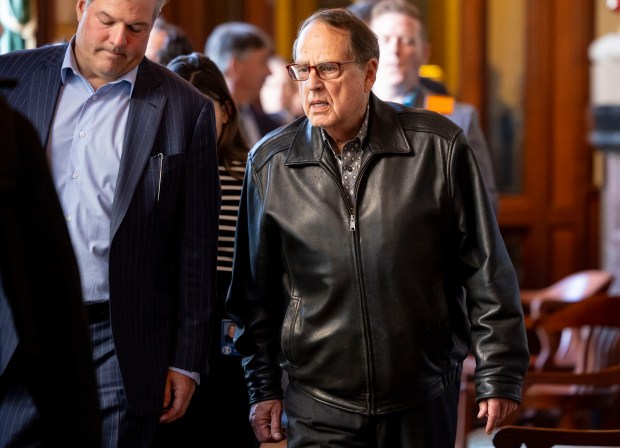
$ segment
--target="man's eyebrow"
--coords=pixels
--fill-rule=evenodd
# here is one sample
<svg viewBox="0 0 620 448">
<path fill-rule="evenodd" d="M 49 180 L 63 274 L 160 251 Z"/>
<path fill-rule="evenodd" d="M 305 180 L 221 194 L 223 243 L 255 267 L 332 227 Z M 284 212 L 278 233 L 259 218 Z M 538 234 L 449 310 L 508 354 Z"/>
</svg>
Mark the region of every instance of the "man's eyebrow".
<svg viewBox="0 0 620 448">
<path fill-rule="evenodd" d="M 111 21 L 117 21 L 119 20 L 115 18 L 106 12 L 101 10 L 98 14 L 99 19 L 103 19 Z M 148 28 L 149 23 L 144 21 L 137 21 L 139 22 L 130 23 L 126 23 L 126 26 L 147 26 Z"/>
</svg>

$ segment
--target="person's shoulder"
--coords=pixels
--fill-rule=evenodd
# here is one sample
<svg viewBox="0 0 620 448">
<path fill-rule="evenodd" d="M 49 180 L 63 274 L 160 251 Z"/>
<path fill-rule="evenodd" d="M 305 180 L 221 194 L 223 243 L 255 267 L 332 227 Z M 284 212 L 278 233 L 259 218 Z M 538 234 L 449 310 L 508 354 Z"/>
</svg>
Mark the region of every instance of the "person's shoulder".
<svg viewBox="0 0 620 448">
<path fill-rule="evenodd" d="M 307 122 L 307 118 L 303 116 L 298 118 L 289 124 L 281 126 L 268 133 L 257 142 L 248 154 L 248 158 L 251 162 L 255 170 L 259 170 L 275 155 L 288 150 L 303 124 Z"/>
<path fill-rule="evenodd" d="M 36 64 L 37 68 L 45 66 L 48 63 L 57 63 L 63 59 L 68 44 L 53 44 L 31 49 L 11 51 L 0 56 L 0 72 L 11 71 L 30 70 Z"/>
<path fill-rule="evenodd" d="M 455 106 L 453 114 L 463 114 L 472 115 L 477 113 L 477 108 L 472 104 L 465 102 L 463 102 L 459 101 L 455 103 Z"/>
<path fill-rule="evenodd" d="M 196 101 L 202 104 L 212 101 L 189 82 L 166 67 L 145 57 L 139 66 L 138 79 L 150 79 L 150 83 L 156 82 L 163 86 L 165 93 L 169 100 L 186 102 L 190 100 Z"/>
<path fill-rule="evenodd" d="M 442 114 L 433 110 L 418 108 L 407 107 L 397 103 L 390 102 L 385 103 L 395 111 L 398 116 L 398 121 L 403 130 L 408 131 L 427 133 L 432 133 L 452 140 L 461 130 L 454 122 Z"/>
<path fill-rule="evenodd" d="M 457 102 L 452 113 L 447 116 L 459 126 L 468 132 L 470 126 L 478 121 L 478 115 L 477 108 L 473 105 L 469 103 L 463 102 Z"/>
</svg>

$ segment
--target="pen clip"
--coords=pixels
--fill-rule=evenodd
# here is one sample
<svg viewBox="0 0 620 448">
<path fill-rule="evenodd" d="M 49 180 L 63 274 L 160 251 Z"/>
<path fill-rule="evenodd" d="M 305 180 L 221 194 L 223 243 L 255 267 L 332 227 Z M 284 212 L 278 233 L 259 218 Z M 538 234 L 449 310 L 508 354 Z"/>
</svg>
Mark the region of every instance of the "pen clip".
<svg viewBox="0 0 620 448">
<path fill-rule="evenodd" d="M 160 153 L 155 156 L 159 157 L 160 161 L 159 170 L 159 178 L 158 183 L 157 198 L 157 202 L 159 202 L 161 187 L 163 172 L 163 161 L 164 157 L 163 153 Z"/>
</svg>

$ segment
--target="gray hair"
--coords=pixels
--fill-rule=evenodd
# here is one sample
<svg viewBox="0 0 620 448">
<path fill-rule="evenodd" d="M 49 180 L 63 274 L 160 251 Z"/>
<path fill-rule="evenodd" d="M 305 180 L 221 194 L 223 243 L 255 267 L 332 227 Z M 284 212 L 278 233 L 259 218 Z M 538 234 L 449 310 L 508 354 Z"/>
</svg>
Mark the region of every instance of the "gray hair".
<svg viewBox="0 0 620 448">
<path fill-rule="evenodd" d="M 293 59 L 295 60 L 299 38 L 304 29 L 314 22 L 322 22 L 337 29 L 341 29 L 348 32 L 349 36 L 349 42 L 347 50 L 350 56 L 360 63 L 364 63 L 374 58 L 379 59 L 379 48 L 378 41 L 376 36 L 363 21 L 350 11 L 344 8 L 336 8 L 332 9 L 320 9 L 314 13 L 302 22 L 299 28 L 297 36 L 293 45 Z"/>
<path fill-rule="evenodd" d="M 209 36 L 205 44 L 204 54 L 214 61 L 218 68 L 225 74 L 233 57 L 242 59 L 249 51 L 255 50 L 266 49 L 273 52 L 273 45 L 271 37 L 261 29 L 254 25 L 249 23 L 232 21 L 217 25 Z"/>
<path fill-rule="evenodd" d="M 156 7 L 153 13 L 152 20 L 153 24 L 159 15 L 161 11 L 164 6 L 169 0 L 157 0 L 156 3 Z M 85 2 L 86 7 L 87 7 L 96 0 L 86 0 L 86 4 Z"/>
</svg>

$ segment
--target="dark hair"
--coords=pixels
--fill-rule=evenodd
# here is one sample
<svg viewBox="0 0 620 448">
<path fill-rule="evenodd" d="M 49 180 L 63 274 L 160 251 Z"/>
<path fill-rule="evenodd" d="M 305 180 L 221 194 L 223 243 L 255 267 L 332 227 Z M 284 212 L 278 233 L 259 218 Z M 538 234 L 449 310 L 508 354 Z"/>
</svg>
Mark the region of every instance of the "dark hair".
<svg viewBox="0 0 620 448">
<path fill-rule="evenodd" d="M 293 58 L 295 59 L 299 37 L 305 28 L 315 22 L 322 22 L 330 26 L 347 31 L 349 35 L 349 48 L 347 49 L 351 57 L 360 63 L 364 63 L 374 58 L 379 59 L 379 48 L 377 37 L 361 19 L 345 8 L 335 8 L 333 9 L 320 9 L 314 13 L 301 23 L 293 47 Z"/>
<path fill-rule="evenodd" d="M 409 16 L 415 19 L 420 23 L 421 35 L 423 41 L 426 42 L 428 38 L 426 29 L 421 12 L 417 6 L 407 1 L 401 0 L 382 0 L 373 6 L 371 13 L 371 21 L 380 16 L 387 13 L 397 13 Z"/>
<path fill-rule="evenodd" d="M 240 175 L 230 168 L 233 161 L 245 163 L 249 149 L 240 132 L 238 112 L 222 73 L 211 59 L 200 53 L 194 51 L 193 53 L 176 57 L 166 67 L 188 81 L 204 94 L 221 105 L 226 111 L 228 115 L 228 121 L 222 127 L 222 132 L 218 139 L 218 160 L 226 169 L 231 176 L 240 179 Z"/>
</svg>

